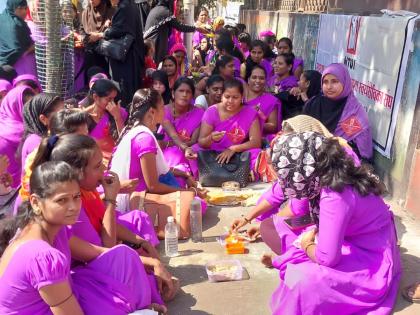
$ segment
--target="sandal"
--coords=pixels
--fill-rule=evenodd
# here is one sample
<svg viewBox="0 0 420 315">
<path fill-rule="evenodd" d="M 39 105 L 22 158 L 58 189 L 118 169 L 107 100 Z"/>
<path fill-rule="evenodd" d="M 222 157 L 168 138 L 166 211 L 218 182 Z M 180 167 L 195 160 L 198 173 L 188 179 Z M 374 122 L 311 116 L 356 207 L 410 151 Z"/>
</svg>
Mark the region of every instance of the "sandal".
<svg viewBox="0 0 420 315">
<path fill-rule="evenodd" d="M 410 285 L 406 287 L 402 290 L 402 296 L 408 301 L 412 303 L 415 303 L 420 304 L 420 297 L 413 298 L 413 296 L 418 289 L 420 292 L 420 282 L 416 282 L 416 283 Z"/>
</svg>

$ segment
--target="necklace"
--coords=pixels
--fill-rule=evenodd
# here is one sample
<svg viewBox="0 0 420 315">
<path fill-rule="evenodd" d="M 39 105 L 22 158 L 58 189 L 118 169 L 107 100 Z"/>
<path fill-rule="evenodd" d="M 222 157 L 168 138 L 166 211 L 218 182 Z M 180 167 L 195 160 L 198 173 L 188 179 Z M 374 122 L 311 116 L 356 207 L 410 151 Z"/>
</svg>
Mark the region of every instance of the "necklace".
<svg viewBox="0 0 420 315">
<path fill-rule="evenodd" d="M 178 117 L 178 115 L 175 108 L 175 104 L 173 102 L 173 115 L 174 119 L 176 117 Z M 188 113 L 190 111 L 191 105 L 192 104 L 189 104 L 188 109 L 185 113 Z"/>
</svg>

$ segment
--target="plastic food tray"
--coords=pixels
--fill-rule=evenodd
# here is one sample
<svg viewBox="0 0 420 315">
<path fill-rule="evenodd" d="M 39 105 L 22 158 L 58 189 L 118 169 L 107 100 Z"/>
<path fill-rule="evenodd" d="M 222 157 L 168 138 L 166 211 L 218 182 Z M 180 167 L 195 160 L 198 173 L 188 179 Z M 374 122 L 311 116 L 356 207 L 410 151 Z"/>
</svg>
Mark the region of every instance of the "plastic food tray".
<svg viewBox="0 0 420 315">
<path fill-rule="evenodd" d="M 233 281 L 242 280 L 243 274 L 243 268 L 239 260 L 233 259 L 228 260 L 220 260 L 208 262 L 206 265 L 206 271 L 210 282 Z M 216 271 L 212 270 L 215 266 L 222 267 L 220 270 Z"/>
</svg>

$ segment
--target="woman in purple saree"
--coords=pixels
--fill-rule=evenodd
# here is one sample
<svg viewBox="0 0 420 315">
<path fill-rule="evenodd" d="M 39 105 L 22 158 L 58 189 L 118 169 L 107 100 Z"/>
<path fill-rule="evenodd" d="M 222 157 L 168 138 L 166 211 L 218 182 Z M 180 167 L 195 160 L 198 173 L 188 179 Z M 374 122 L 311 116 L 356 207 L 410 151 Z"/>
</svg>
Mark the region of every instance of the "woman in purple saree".
<svg viewBox="0 0 420 315">
<path fill-rule="evenodd" d="M 261 150 L 261 134 L 257 112 L 252 108 L 248 106 L 243 106 L 242 101 L 244 92 L 242 83 L 238 79 L 229 80 L 224 83 L 224 90 L 221 103 L 212 106 L 208 108 L 203 117 L 199 137 L 199 146 L 203 149 L 215 150 L 221 152 L 216 158 L 219 163 L 228 163 L 234 154 L 246 151 L 249 151 L 251 155 L 251 163 L 250 167 L 252 174 L 256 177 L 254 170 L 258 155 Z"/>
<path fill-rule="evenodd" d="M 248 81 L 248 87 L 246 95 L 246 105 L 253 107 L 257 111 L 260 123 L 260 126 L 263 137 L 267 139 L 269 144 L 275 135 L 279 130 L 282 122 L 281 111 L 281 102 L 275 97 L 272 94 L 265 92 L 266 80 L 266 73 L 264 68 L 259 65 L 255 65 L 252 69 Z"/>
<path fill-rule="evenodd" d="M 169 167 L 175 168 L 195 178 L 198 176 L 198 169 L 195 160 L 187 159 L 186 156 L 192 158 L 195 156 L 191 148 L 197 142 L 202 118 L 205 111 L 191 104 L 195 90 L 193 80 L 181 76 L 175 83 L 173 92 L 174 98 L 173 103 L 165 106 L 165 117 L 162 125 L 165 131 L 165 136 L 162 147 L 164 156 Z"/>
<path fill-rule="evenodd" d="M 276 94 L 282 91 L 287 91 L 294 87 L 298 87 L 298 79 L 293 74 L 292 70 L 294 58 L 293 54 L 281 54 L 276 57 L 273 63 L 274 75 L 268 84 L 269 89 Z"/>
<path fill-rule="evenodd" d="M 22 85 L 14 88 L 9 92 L 3 100 L 0 107 L 0 119 L 2 127 L 2 131 L 0 134 L 0 155 L 6 155 L 9 160 L 9 165 L 7 172 L 11 174 L 13 181 L 11 186 L 14 188 L 20 185 L 21 167 L 21 157 L 16 155 L 24 132 L 23 113 L 23 105 L 35 95 L 34 91 L 28 86 Z"/>
</svg>

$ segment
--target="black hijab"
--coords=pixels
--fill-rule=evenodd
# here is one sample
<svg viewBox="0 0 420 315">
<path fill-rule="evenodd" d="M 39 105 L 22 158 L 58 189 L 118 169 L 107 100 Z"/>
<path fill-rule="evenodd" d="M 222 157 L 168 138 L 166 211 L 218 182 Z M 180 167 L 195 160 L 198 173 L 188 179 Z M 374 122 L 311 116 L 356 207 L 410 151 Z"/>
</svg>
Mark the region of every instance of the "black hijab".
<svg viewBox="0 0 420 315">
<path fill-rule="evenodd" d="M 337 100 L 333 100 L 326 97 L 322 95 L 318 95 L 309 100 L 306 104 L 303 110 L 303 114 L 305 114 L 317 119 L 324 124 L 331 133 L 334 133 L 337 127 L 337 125 L 341 117 L 347 101 L 347 97 Z"/>
<path fill-rule="evenodd" d="M 31 33 L 29 28 L 25 21 L 19 17 L 15 15 L 15 10 L 20 7 L 27 7 L 27 0 L 7 0 L 6 9 L 0 15 L 0 23 L 2 30 L 0 33 L 0 65 L 14 65 L 18 60 L 30 47 L 33 43 L 30 35 Z"/>
</svg>

